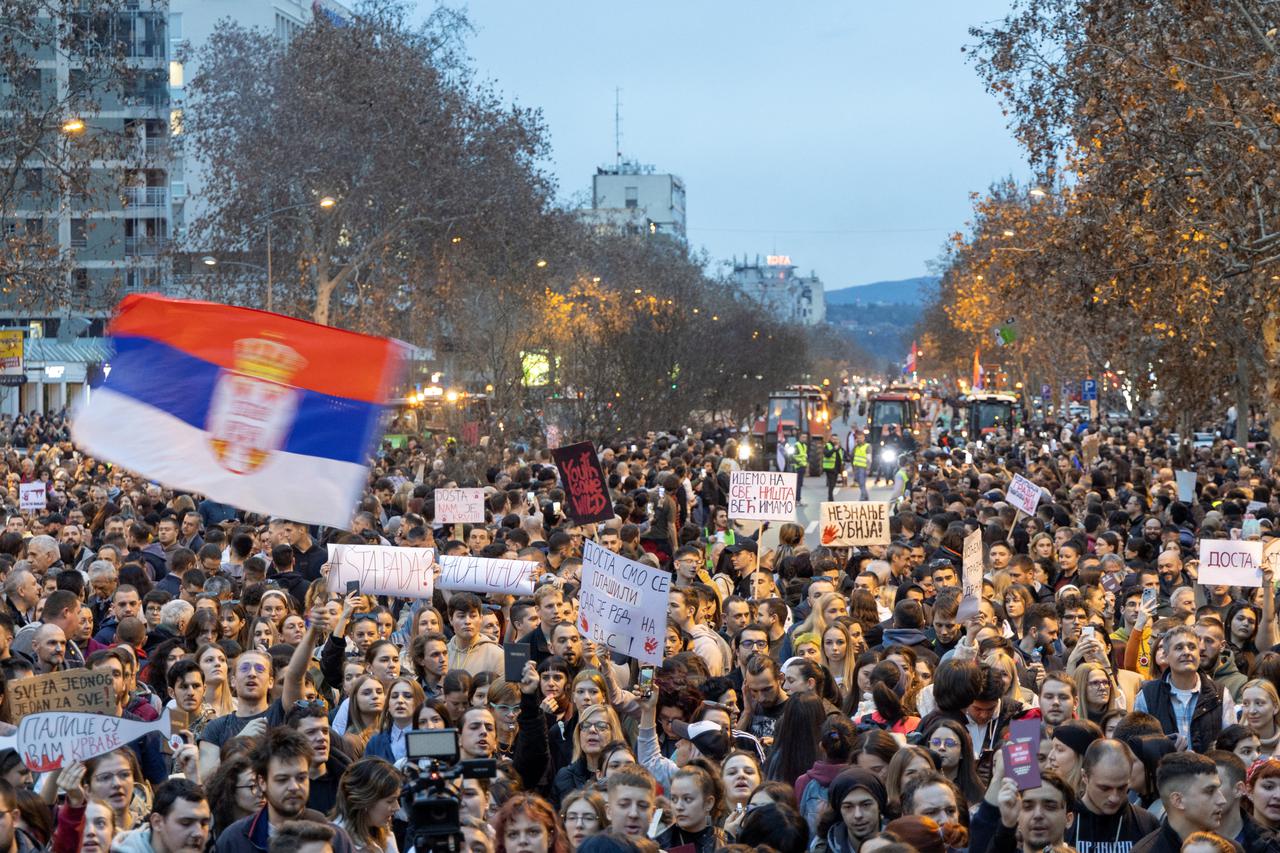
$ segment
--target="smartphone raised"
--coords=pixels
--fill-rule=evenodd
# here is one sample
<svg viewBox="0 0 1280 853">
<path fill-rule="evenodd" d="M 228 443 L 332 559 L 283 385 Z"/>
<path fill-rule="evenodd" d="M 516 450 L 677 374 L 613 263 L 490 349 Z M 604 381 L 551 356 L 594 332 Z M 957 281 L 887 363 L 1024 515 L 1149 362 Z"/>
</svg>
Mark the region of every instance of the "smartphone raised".
<svg viewBox="0 0 1280 853">
<path fill-rule="evenodd" d="M 504 643 L 504 677 L 507 682 L 517 684 L 522 680 L 525 666 L 531 658 L 531 648 L 529 643 Z"/>
<path fill-rule="evenodd" d="M 651 666 L 640 667 L 638 677 L 637 686 L 643 696 L 648 697 L 652 692 L 652 688 L 655 672 L 655 668 Z"/>
<path fill-rule="evenodd" d="M 1144 606 L 1148 606 L 1156 600 L 1157 596 L 1157 590 L 1153 588 L 1148 588 L 1143 590 L 1142 597 L 1142 603 Z"/>
<path fill-rule="evenodd" d="M 347 582 L 346 587 L 346 591 L 347 595 L 359 592 L 359 580 L 352 580 Z"/>
</svg>

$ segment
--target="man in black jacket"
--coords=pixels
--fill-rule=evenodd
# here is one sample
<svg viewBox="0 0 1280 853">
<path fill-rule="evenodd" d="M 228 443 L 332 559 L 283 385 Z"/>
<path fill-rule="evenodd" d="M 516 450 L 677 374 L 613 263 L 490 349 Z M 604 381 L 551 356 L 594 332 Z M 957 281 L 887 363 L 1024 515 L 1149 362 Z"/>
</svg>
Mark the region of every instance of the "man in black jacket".
<svg viewBox="0 0 1280 853">
<path fill-rule="evenodd" d="M 1195 631 L 1190 626 L 1178 626 L 1169 630 L 1162 638 L 1163 649 L 1169 668 L 1163 677 L 1144 683 L 1134 704 L 1134 710 L 1151 714 L 1159 720 L 1165 735 L 1179 735 L 1179 749 L 1187 748 L 1199 753 L 1208 752 L 1222 729 L 1222 693 L 1210 678 L 1200 672 L 1200 645 Z"/>
<path fill-rule="evenodd" d="M 1196 831 L 1218 832 L 1226 806 L 1226 800 L 1216 766 L 1209 757 L 1191 752 L 1176 752 L 1163 757 L 1157 771 L 1157 787 L 1167 814 L 1156 830 L 1134 844 L 1130 853 L 1179 853 L 1186 838 Z"/>
<path fill-rule="evenodd" d="M 1065 835 L 1066 842 L 1080 853 L 1128 853 L 1136 842 L 1155 831 L 1159 822 L 1147 810 L 1128 801 L 1129 778 L 1135 758 L 1128 746 L 1117 740 L 1102 739 L 1092 743 L 1084 754 L 1082 770 L 1083 793 L 1075 811 L 1075 818 L 1067 828 Z"/>
<path fill-rule="evenodd" d="M 1277 853 L 1280 849 L 1280 838 L 1260 825 L 1239 806 L 1246 789 L 1247 770 L 1243 761 L 1233 753 L 1225 750 L 1212 750 L 1205 754 L 1216 765 L 1227 803 L 1218 833 L 1225 838 L 1234 840 L 1250 853 Z"/>
</svg>

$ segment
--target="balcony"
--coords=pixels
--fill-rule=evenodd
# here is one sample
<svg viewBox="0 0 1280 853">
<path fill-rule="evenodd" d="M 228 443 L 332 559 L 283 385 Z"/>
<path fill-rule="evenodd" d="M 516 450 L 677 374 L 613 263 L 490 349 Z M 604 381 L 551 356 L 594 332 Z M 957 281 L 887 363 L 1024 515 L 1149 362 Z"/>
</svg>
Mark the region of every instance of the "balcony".
<svg viewBox="0 0 1280 853">
<path fill-rule="evenodd" d="M 162 186 L 149 186 L 145 187 L 125 187 L 124 206 L 131 208 L 161 208 L 168 205 L 167 188 Z"/>
<path fill-rule="evenodd" d="M 125 255 L 130 256 L 155 256 L 163 253 L 168 247 L 168 238 L 161 236 L 125 236 Z"/>
</svg>

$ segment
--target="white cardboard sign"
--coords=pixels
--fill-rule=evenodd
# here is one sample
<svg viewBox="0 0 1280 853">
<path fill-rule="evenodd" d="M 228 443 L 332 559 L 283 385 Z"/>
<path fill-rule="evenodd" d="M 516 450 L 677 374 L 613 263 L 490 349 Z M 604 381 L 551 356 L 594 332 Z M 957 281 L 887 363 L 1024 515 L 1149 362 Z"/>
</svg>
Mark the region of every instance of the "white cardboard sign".
<svg viewBox="0 0 1280 853">
<path fill-rule="evenodd" d="M 359 592 L 368 595 L 388 595 L 409 598 L 431 599 L 434 586 L 435 550 L 428 548 L 413 548 L 386 546 L 329 544 L 328 548 L 329 562 L 328 587 L 331 592 L 345 595 L 347 582 L 354 581 L 359 582 Z"/>
<path fill-rule="evenodd" d="M 823 502 L 820 506 L 820 540 L 822 545 L 830 547 L 848 547 L 890 543 L 889 520 L 889 506 L 887 502 L 863 501 L 844 502 Z"/>
<path fill-rule="evenodd" d="M 68 761 L 83 762 L 116 749 L 154 731 L 168 737 L 171 727 L 170 712 L 167 708 L 157 720 L 149 722 L 93 713 L 43 712 L 25 716 L 19 724 L 15 735 L 0 739 L 0 748 L 15 748 L 28 769 L 38 772 L 58 770 Z"/>
<path fill-rule="evenodd" d="M 1247 587 L 1257 587 L 1262 585 L 1263 553 L 1263 543 L 1259 541 L 1201 539 L 1199 545 L 1199 558 L 1198 583 L 1206 585 L 1223 585 Z"/>
<path fill-rule="evenodd" d="M 963 596 L 981 596 L 983 569 L 984 571 L 982 532 L 980 527 L 967 535 L 964 540 L 963 547 Z"/>
<path fill-rule="evenodd" d="M 1021 475 L 1015 474 L 1006 494 L 1007 502 L 1026 515 L 1033 515 L 1042 496 L 1042 491 L 1040 487 Z"/>
<path fill-rule="evenodd" d="M 733 471 L 730 476 L 730 488 L 728 500 L 728 518 L 737 519 L 768 521 L 791 521 L 796 518 L 797 488 L 797 474 L 793 472 Z"/>
<path fill-rule="evenodd" d="M 40 481 L 29 483 L 23 483 L 19 485 L 19 506 L 21 511 L 36 511 L 45 509 L 47 505 L 46 483 Z"/>
<path fill-rule="evenodd" d="M 668 573 L 622 557 L 588 540 L 584 542 L 583 561 L 579 599 L 579 626 L 585 637 L 612 650 L 656 666 L 662 663 L 671 577 Z"/>
<path fill-rule="evenodd" d="M 443 555 L 438 560 L 442 570 L 438 583 L 442 588 L 454 591 L 506 594 L 521 596 L 532 595 L 535 585 L 535 574 L 541 570 L 538 563 L 521 560 L 493 559 L 468 556 L 453 556 Z"/>
<path fill-rule="evenodd" d="M 467 488 L 465 489 L 435 489 L 434 494 L 434 520 L 437 525 L 461 523 L 485 523 L 485 509 L 484 490 L 480 488 Z"/>
<path fill-rule="evenodd" d="M 1195 486 L 1197 477 L 1195 471 L 1175 470 L 1175 476 L 1179 501 L 1189 503 L 1195 501 Z"/>
</svg>

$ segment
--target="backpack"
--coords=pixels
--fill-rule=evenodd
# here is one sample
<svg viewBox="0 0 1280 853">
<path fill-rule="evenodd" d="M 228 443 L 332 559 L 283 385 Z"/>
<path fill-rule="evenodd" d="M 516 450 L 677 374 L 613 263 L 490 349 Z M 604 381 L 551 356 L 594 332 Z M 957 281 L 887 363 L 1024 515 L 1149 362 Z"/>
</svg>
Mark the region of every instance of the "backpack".
<svg viewBox="0 0 1280 853">
<path fill-rule="evenodd" d="M 816 837 L 821 811 L 827 801 L 829 786 L 821 784 L 817 779 L 810 779 L 802 792 L 798 805 L 800 813 L 808 825 L 811 837 Z"/>
</svg>

